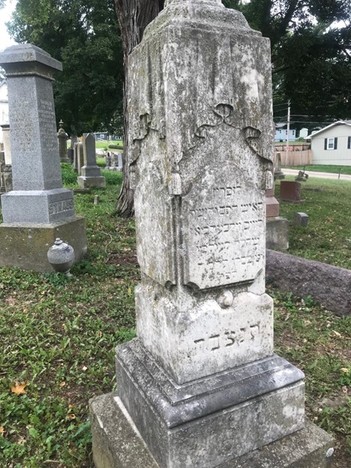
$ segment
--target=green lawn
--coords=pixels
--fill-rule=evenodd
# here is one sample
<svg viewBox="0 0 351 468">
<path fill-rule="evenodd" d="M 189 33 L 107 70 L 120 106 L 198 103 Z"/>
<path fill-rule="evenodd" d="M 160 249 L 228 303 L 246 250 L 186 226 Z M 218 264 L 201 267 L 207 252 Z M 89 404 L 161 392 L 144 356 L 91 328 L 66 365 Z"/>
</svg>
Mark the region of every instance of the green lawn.
<svg viewBox="0 0 351 468">
<path fill-rule="evenodd" d="M 309 217 L 308 228 L 297 226 L 291 223 L 289 233 L 290 253 L 310 259 L 318 260 L 338 266 L 351 269 L 351 182 L 340 180 L 336 181 L 311 178 L 306 182 L 302 182 L 302 202 L 298 204 L 284 202 L 280 204 L 281 215 L 292 222 L 295 213 L 299 211 L 307 213 Z M 276 185 L 276 195 L 279 200 L 280 181 Z M 293 176 L 285 180 L 294 180 Z"/>
<path fill-rule="evenodd" d="M 308 165 L 304 166 L 298 166 L 288 167 L 292 169 L 304 170 L 307 172 L 323 172 L 339 174 L 351 174 L 351 166 L 326 165 Z"/>
<path fill-rule="evenodd" d="M 140 277 L 135 258 L 135 232 L 133 220 L 119 219 L 115 214 L 115 202 L 121 181 L 121 173 L 104 171 L 107 181 L 107 188 L 75 195 L 76 211 L 86 217 L 89 249 L 89 256 L 72 269 L 73 277 L 69 279 L 62 275 L 25 272 L 12 268 L 0 268 L 0 339 L 2 346 L 0 357 L 0 466 L 8 468 L 82 468 L 91 466 L 91 440 L 87 401 L 92 397 L 115 389 L 114 346 L 133 337 L 135 333 L 134 287 Z M 349 467 L 351 448 L 350 388 L 351 382 L 350 350 L 351 346 L 351 318 L 340 319 L 317 306 L 307 297 L 303 301 L 269 290 L 275 301 L 275 339 L 277 351 L 306 372 L 307 400 L 307 413 L 312 420 L 335 435 L 337 439 L 338 468 Z M 302 210 L 310 214 L 309 228 L 291 228 L 292 252 L 323 260 L 331 258 L 342 264 L 348 264 L 350 227 L 348 219 L 351 184 L 318 182 L 309 181 L 302 187 L 306 202 L 301 205 L 282 204 L 282 213 L 291 218 L 293 211 Z M 76 176 L 69 165 L 64 165 L 65 186 L 76 187 Z M 95 194 L 99 194 L 100 202 L 97 206 L 93 204 Z"/>
</svg>

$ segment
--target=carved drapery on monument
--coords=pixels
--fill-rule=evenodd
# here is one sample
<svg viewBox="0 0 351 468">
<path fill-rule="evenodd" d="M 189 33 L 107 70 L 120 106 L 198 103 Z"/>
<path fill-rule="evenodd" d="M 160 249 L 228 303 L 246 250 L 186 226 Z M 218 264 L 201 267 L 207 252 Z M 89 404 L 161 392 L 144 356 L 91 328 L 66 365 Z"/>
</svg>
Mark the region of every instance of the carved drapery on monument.
<svg viewBox="0 0 351 468">
<path fill-rule="evenodd" d="M 265 292 L 265 190 L 272 187 L 272 152 L 273 139 L 270 54 L 269 41 L 250 29 L 240 12 L 225 9 L 219 0 L 169 0 L 164 10 L 145 31 L 143 40 L 129 57 L 128 109 L 130 113 L 129 142 L 129 159 L 135 193 L 135 211 L 137 234 L 137 252 L 142 278 L 136 290 L 137 339 L 118 348 L 116 357 L 118 398 L 105 397 L 93 404 L 94 459 L 99 468 L 106 465 L 97 461 L 107 453 L 116 463 L 107 466 L 123 466 L 117 445 L 111 450 L 111 441 L 117 432 L 111 427 L 108 411 L 126 414 L 131 418 L 160 468 L 212 468 L 216 466 L 261 466 L 249 462 L 240 463 L 240 457 L 304 428 L 304 391 L 303 372 L 273 353 L 273 301 Z M 145 466 L 143 459 L 135 466 Z"/>
</svg>

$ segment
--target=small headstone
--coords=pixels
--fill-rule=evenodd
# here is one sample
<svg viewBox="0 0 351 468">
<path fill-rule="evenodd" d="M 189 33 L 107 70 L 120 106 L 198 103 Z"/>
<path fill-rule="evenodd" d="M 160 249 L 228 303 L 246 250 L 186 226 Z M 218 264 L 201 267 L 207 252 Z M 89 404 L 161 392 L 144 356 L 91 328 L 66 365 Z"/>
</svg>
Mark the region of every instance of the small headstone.
<svg viewBox="0 0 351 468">
<path fill-rule="evenodd" d="M 112 153 L 111 160 L 111 164 L 110 168 L 111 170 L 122 171 L 123 169 L 123 158 L 121 153 Z"/>
<path fill-rule="evenodd" d="M 96 151 L 95 138 L 93 134 L 88 134 L 83 137 L 83 142 L 82 142 L 84 158 L 84 166 L 81 168 L 80 175 L 78 178 L 78 183 L 81 188 L 100 187 L 106 187 L 106 182 L 105 177 L 101 176 L 101 172 L 99 168 L 96 163 Z"/>
<path fill-rule="evenodd" d="M 67 153 L 67 144 L 68 136 L 63 127 L 64 124 L 62 120 L 60 120 L 59 125 L 59 129 L 57 133 L 58 140 L 59 144 L 59 149 L 60 161 L 63 162 L 68 163 L 69 159 Z"/>
<path fill-rule="evenodd" d="M 280 208 L 278 200 L 275 198 L 274 193 L 274 188 L 266 190 L 265 195 L 266 214 L 266 218 L 278 217 L 279 216 Z"/>
<path fill-rule="evenodd" d="M 76 168 L 78 175 L 81 175 L 81 170 L 84 165 L 84 150 L 83 143 L 80 141 L 75 144 L 76 154 Z"/>
<path fill-rule="evenodd" d="M 308 225 L 309 217 L 306 213 L 302 212 L 296 212 L 294 216 L 294 224 L 305 227 Z"/>
<path fill-rule="evenodd" d="M 295 202 L 300 202 L 301 200 L 301 183 L 296 181 L 281 181 L 280 186 L 280 198 L 282 201 Z"/>
<path fill-rule="evenodd" d="M 301 181 L 303 182 L 307 181 L 309 176 L 308 175 L 305 171 L 301 171 L 301 169 L 298 173 L 298 174 L 295 180 L 297 181 Z"/>
<path fill-rule="evenodd" d="M 111 153 L 108 151 L 105 156 L 105 169 L 110 169 L 111 167 L 112 162 Z"/>
<path fill-rule="evenodd" d="M 279 152 L 275 152 L 274 157 L 273 163 L 274 171 L 274 179 L 277 180 L 284 179 L 285 177 L 284 173 L 282 172 L 281 165 L 281 153 Z"/>
</svg>

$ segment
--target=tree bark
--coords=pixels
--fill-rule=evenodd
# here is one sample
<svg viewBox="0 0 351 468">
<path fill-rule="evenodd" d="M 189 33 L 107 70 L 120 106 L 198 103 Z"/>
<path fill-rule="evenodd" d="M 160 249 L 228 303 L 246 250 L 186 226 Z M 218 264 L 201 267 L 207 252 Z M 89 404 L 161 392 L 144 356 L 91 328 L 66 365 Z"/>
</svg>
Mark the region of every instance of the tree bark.
<svg viewBox="0 0 351 468">
<path fill-rule="evenodd" d="M 123 170 L 124 176 L 122 185 L 117 202 L 117 214 L 123 217 L 130 217 L 134 215 L 134 191 L 130 188 L 129 167 L 127 153 L 128 155 L 128 126 L 129 118 L 127 102 L 128 74 L 128 57 L 136 45 L 138 45 L 142 39 L 143 34 L 146 27 L 158 14 L 163 8 L 164 4 L 164 0 L 115 0 L 115 8 L 120 26 L 121 35 L 123 46 L 124 72 L 124 99 L 123 103 L 124 115 L 124 159 Z"/>
</svg>

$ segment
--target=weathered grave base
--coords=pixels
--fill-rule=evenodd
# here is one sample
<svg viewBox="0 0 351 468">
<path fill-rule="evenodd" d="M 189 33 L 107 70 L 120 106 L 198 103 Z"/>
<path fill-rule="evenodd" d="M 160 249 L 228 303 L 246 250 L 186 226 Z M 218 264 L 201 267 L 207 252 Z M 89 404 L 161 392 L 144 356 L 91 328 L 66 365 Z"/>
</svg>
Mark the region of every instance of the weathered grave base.
<svg viewBox="0 0 351 468">
<path fill-rule="evenodd" d="M 14 190 L 2 195 L 2 210 L 3 218 L 6 223 L 16 223 L 21 225 L 27 223 L 50 224 L 66 220 L 74 216 L 74 204 L 72 191 L 64 188 L 57 188 L 49 190 Z"/>
<path fill-rule="evenodd" d="M 94 463 L 97 468 L 158 468 L 159 466 L 148 450 L 120 400 L 115 394 L 106 394 L 95 398 L 90 401 L 90 407 L 92 426 Z M 322 468 L 330 466 L 332 458 L 325 455 L 333 446 L 333 439 L 327 433 L 308 421 L 304 428 L 275 442 L 219 465 L 217 468 Z M 233 429 L 233 433 L 241 430 L 240 426 Z"/>
<path fill-rule="evenodd" d="M 285 360 L 276 355 L 181 385 L 175 384 L 144 349 L 137 338 L 128 343 L 117 348 L 117 376 L 119 397 L 148 447 L 160 466 L 176 468 L 195 467 L 210 468 L 254 450 L 303 428 L 304 424 L 304 388 L 303 373 Z"/>
<path fill-rule="evenodd" d="M 78 179 L 78 183 L 79 187 L 84 188 L 94 188 L 92 187 L 99 188 L 105 188 L 106 186 L 106 181 L 105 177 L 101 176 L 94 177 L 84 176 L 79 176 Z"/>
<path fill-rule="evenodd" d="M 276 217 L 272 218 L 268 218 L 266 221 L 266 247 L 269 249 L 281 251 L 287 251 L 289 247 L 289 242 L 288 238 L 289 230 L 289 223 L 287 219 L 280 217 Z"/>
<path fill-rule="evenodd" d="M 79 261 L 86 254 L 87 248 L 87 242 L 85 228 L 85 221 L 83 217 L 72 217 L 60 222 L 45 225 L 29 224 L 24 225 L 4 223 L 0 225 L 0 243 L 1 247 L 0 256 L 0 266 L 12 266 L 39 272 L 53 272 L 52 266 L 48 263 L 47 256 L 47 251 L 53 244 L 56 238 L 59 237 L 73 247 L 75 251 L 75 262 Z"/>
</svg>

